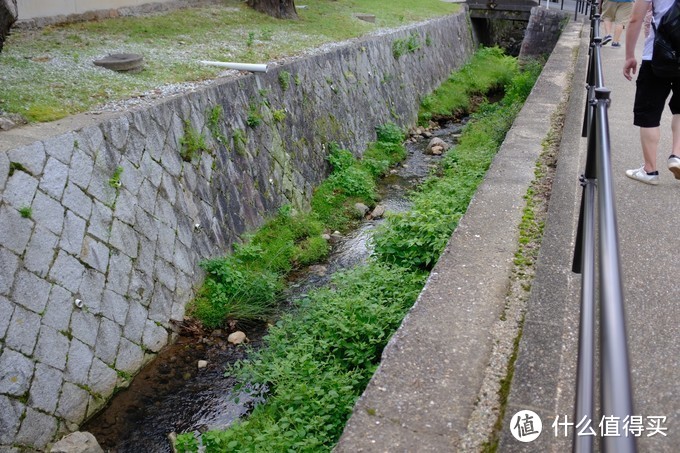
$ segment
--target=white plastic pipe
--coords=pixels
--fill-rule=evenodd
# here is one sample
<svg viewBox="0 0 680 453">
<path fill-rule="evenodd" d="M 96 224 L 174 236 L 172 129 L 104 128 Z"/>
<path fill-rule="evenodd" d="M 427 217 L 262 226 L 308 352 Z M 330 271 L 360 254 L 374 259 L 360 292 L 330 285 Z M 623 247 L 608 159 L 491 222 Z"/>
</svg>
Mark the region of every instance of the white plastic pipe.
<svg viewBox="0 0 680 453">
<path fill-rule="evenodd" d="M 254 72 L 264 72 L 266 73 L 268 69 L 267 64 L 254 64 L 242 63 L 230 62 L 208 61 L 200 61 L 200 63 L 207 65 L 221 67 L 238 70 Z"/>
</svg>

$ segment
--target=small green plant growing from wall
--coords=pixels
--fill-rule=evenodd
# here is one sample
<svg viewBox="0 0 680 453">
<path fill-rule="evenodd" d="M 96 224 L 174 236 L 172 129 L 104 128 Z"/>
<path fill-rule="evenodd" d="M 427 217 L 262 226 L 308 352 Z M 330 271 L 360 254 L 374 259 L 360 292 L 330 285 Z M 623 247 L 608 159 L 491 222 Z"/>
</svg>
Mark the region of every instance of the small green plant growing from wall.
<svg viewBox="0 0 680 453">
<path fill-rule="evenodd" d="M 425 41 L 425 45 L 429 47 L 430 46 L 432 45 L 432 39 L 429 33 L 427 33 L 426 36 Z"/>
<path fill-rule="evenodd" d="M 260 125 L 262 121 L 262 117 L 260 112 L 255 104 L 251 104 L 249 108 L 248 114 L 246 122 L 252 129 Z"/>
<path fill-rule="evenodd" d="M 19 209 L 19 212 L 22 218 L 31 218 L 32 216 L 32 211 L 31 207 L 27 206 L 24 206 Z"/>
<path fill-rule="evenodd" d="M 112 188 L 117 189 L 121 186 L 121 182 L 120 178 L 123 172 L 123 168 L 119 165 L 114 171 L 113 175 L 109 178 L 108 183 Z"/>
<path fill-rule="evenodd" d="M 290 86 L 290 84 L 291 76 L 289 72 L 285 71 L 281 71 L 278 77 L 279 83 L 283 91 L 287 91 Z"/>
<path fill-rule="evenodd" d="M 392 49 L 394 58 L 398 59 L 402 56 L 407 53 L 413 53 L 420 49 L 420 44 L 416 33 L 412 32 L 408 38 L 400 39 L 396 39 L 393 43 Z"/>
<path fill-rule="evenodd" d="M 195 156 L 196 158 L 200 152 L 209 150 L 209 149 L 205 141 L 205 137 L 198 132 L 188 121 L 185 121 L 184 126 L 184 136 L 180 138 L 179 142 L 180 146 L 180 155 L 184 161 L 191 162 Z"/>
<path fill-rule="evenodd" d="M 272 111 L 273 118 L 275 122 L 279 123 L 284 121 L 286 117 L 286 113 L 284 109 L 277 109 Z"/>
<path fill-rule="evenodd" d="M 227 139 L 221 131 L 219 126 L 222 121 L 223 117 L 223 110 L 221 105 L 215 105 L 208 113 L 208 127 L 213 136 L 217 142 L 223 145 L 226 145 Z"/>
<path fill-rule="evenodd" d="M 241 129 L 235 129 L 232 135 L 233 142 L 234 148 L 238 154 L 242 156 L 246 154 L 246 145 L 247 141 L 246 139 L 245 132 Z"/>
</svg>

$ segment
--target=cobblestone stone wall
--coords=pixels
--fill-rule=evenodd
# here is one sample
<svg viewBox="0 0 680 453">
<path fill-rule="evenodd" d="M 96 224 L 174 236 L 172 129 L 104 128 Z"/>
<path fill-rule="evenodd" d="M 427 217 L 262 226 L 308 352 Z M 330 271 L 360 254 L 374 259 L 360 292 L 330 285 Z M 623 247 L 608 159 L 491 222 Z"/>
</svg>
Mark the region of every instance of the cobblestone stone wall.
<svg viewBox="0 0 680 453">
<path fill-rule="evenodd" d="M 172 321 L 182 320 L 186 303 L 192 298 L 202 277 L 196 265 L 200 260 L 225 253 L 241 233 L 256 227 L 285 202 L 304 209 L 315 187 L 327 174 L 325 144 L 335 140 L 358 155 L 375 136 L 374 126 L 392 121 L 402 125 L 414 124 L 419 100 L 467 60 L 474 48 L 466 13 L 456 15 L 340 46 L 271 69 L 267 74 L 242 76 L 145 107 L 4 151 L 0 148 L 0 447 L 43 449 L 58 436 L 77 427 L 103 406 L 115 389 L 131 377 L 172 338 Z M 396 40 L 415 39 L 421 47 L 398 57 L 392 51 Z M 189 156 L 183 145 L 190 136 L 203 137 L 208 149 Z"/>
</svg>

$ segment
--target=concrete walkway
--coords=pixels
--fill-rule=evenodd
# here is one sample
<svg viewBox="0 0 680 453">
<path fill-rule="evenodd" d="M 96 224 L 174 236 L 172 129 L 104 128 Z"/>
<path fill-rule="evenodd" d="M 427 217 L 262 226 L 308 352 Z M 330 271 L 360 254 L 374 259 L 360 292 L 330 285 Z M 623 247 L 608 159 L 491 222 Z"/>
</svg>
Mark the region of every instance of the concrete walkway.
<svg viewBox="0 0 680 453">
<path fill-rule="evenodd" d="M 571 450 L 571 438 L 555 434 L 551 426 L 556 417 L 573 419 L 573 409 L 581 278 L 570 271 L 581 190 L 577 180 L 584 167 L 587 140 L 580 137 L 584 108 L 589 24 L 571 23 L 563 34 L 542 75 L 434 271 L 421 296 L 385 350 L 382 363 L 354 411 L 336 451 L 425 452 L 468 451 L 461 441 L 475 427 L 469 424 L 491 356 L 494 324 L 502 314 L 523 200 L 550 116 L 559 102 L 570 72 L 575 70 L 551 202 L 537 273 L 528 304 L 509 400 L 501 433 L 500 452 L 562 452 Z M 661 183 L 650 187 L 624 177 L 624 171 L 642 164 L 638 129 L 632 125 L 632 108 L 635 85 L 622 77 L 624 49 L 602 48 L 606 88 L 612 89 L 609 117 L 615 203 L 617 214 L 634 394 L 634 415 L 641 415 L 646 429 L 651 416 L 666 416 L 664 435 L 644 431 L 638 442 L 640 452 L 680 452 L 680 304 L 680 283 L 676 280 L 680 248 L 675 227 L 680 206 L 680 183 L 664 167 L 670 144 L 670 114 L 662 121 Z M 543 433 L 532 443 L 519 443 L 510 433 L 511 416 L 521 409 L 534 410 L 543 420 Z M 578 49 L 578 58 L 573 62 L 573 52 Z"/>
<path fill-rule="evenodd" d="M 640 167 L 642 162 L 638 128 L 632 125 L 635 84 L 623 78 L 624 49 L 605 46 L 602 51 L 605 86 L 611 90 L 611 105 L 608 110 L 614 191 L 617 216 L 634 401 L 634 415 L 641 415 L 646 429 L 653 416 L 665 416 L 665 436 L 646 430 L 639 439 L 638 447 L 641 452 L 676 452 L 680 451 L 680 317 L 680 282 L 676 279 L 680 260 L 677 230 L 680 184 L 666 168 L 666 161 L 671 149 L 670 112 L 666 111 L 662 120 L 662 138 L 658 159 L 661 178 L 659 186 L 648 186 L 625 177 L 625 169 Z M 538 267 L 539 271 L 528 309 L 507 412 L 500 451 L 564 451 L 563 440 L 556 439 L 552 426 L 556 416 L 572 418 L 577 340 L 580 278 L 569 272 L 569 260 L 573 245 L 573 225 L 577 218 L 580 192 L 574 193 L 575 180 L 584 167 L 586 140 L 579 138 L 586 90 L 575 90 L 565 127 L 557 178 L 554 184 L 549 221 Z M 534 444 L 520 444 L 509 434 L 510 417 L 520 409 L 532 409 L 542 416 L 545 432 Z M 580 75 L 575 76 L 575 84 L 585 79 L 584 62 L 579 62 Z M 638 60 L 641 56 L 641 38 L 636 53 Z"/>
</svg>

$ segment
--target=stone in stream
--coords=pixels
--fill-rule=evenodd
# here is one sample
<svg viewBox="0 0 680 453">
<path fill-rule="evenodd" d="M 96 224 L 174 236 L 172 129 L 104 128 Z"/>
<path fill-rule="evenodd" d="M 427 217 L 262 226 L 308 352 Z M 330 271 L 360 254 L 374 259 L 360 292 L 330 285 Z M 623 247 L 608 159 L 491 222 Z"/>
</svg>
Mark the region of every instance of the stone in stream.
<svg viewBox="0 0 680 453">
<path fill-rule="evenodd" d="M 383 217 L 386 210 L 385 206 L 383 205 L 377 205 L 373 210 L 370 215 L 370 218 L 375 219 L 381 218 Z"/>
<path fill-rule="evenodd" d="M 50 453 L 104 453 L 103 449 L 99 445 L 94 435 L 88 432 L 81 432 L 77 431 L 66 436 L 52 446 Z"/>
<path fill-rule="evenodd" d="M 434 154 L 433 149 L 435 147 L 441 147 L 441 151 L 447 151 L 449 148 L 451 146 L 441 139 L 437 137 L 435 137 L 430 140 L 423 154 L 430 155 Z"/>
<path fill-rule="evenodd" d="M 354 206 L 356 212 L 358 216 L 363 217 L 368 213 L 369 209 L 369 207 L 362 203 L 356 203 Z"/>
<path fill-rule="evenodd" d="M 244 332 L 240 331 L 237 331 L 230 334 L 227 339 L 229 343 L 236 345 L 240 344 L 246 341 L 248 339 L 247 338 Z"/>
</svg>

